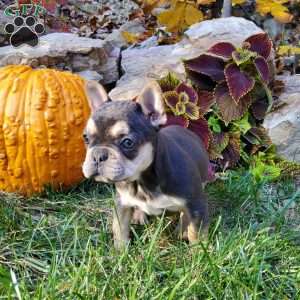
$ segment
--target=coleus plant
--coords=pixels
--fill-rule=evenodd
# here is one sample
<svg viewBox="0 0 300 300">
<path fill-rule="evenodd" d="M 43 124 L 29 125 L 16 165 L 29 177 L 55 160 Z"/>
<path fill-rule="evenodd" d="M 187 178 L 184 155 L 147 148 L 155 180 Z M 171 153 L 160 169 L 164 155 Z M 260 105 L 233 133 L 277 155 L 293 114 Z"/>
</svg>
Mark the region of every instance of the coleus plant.
<svg viewBox="0 0 300 300">
<path fill-rule="evenodd" d="M 198 135 L 202 140 L 206 148 L 208 148 L 211 136 L 211 132 L 207 121 L 204 116 L 209 110 L 211 106 L 214 102 L 212 93 L 207 91 L 201 91 L 197 90 L 191 85 L 177 79 L 174 75 L 170 73 L 164 78 L 159 81 L 163 93 L 167 115 L 167 122 L 166 126 L 171 125 L 179 125 L 189 129 Z"/>
<path fill-rule="evenodd" d="M 210 48 L 208 52 L 192 59 L 184 61 L 187 78 L 187 82 L 181 82 L 175 76 L 171 74 L 159 81 L 163 91 L 168 115 L 168 121 L 167 125 L 176 124 L 189 128 L 201 137 L 208 150 L 211 159 L 221 168 L 233 167 L 242 158 L 244 162 L 249 163 L 249 156 L 262 149 L 267 149 L 271 143 L 266 131 L 260 124 L 272 104 L 272 96 L 269 88 L 270 74 L 268 59 L 271 53 L 272 43 L 266 34 L 262 33 L 251 36 L 245 40 L 240 49 L 226 42 L 219 43 Z"/>
<path fill-rule="evenodd" d="M 272 96 L 268 86 L 270 78 L 270 73 L 269 66 L 267 61 L 271 53 L 272 43 L 267 34 L 261 33 L 247 38 L 243 43 L 241 48 L 237 48 L 230 43 L 226 42 L 218 43 L 213 46 L 204 54 L 184 62 L 187 73 L 191 75 L 193 80 L 197 79 L 197 85 L 203 86 L 207 85 L 207 79 L 215 83 L 214 88 L 214 96 L 223 121 L 227 124 L 233 120 L 240 119 L 246 112 L 251 105 L 258 100 L 256 97 L 257 91 L 263 89 L 269 103 L 262 108 L 254 105 L 253 108 L 258 115 L 263 108 L 265 110 L 260 114 L 263 116 L 270 108 L 272 104 Z"/>
</svg>

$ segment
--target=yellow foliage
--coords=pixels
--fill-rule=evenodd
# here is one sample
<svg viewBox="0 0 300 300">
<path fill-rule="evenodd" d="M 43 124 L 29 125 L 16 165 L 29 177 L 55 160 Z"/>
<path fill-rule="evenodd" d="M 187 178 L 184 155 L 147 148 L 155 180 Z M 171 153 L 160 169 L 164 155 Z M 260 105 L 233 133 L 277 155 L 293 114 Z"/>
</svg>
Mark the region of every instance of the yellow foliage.
<svg viewBox="0 0 300 300">
<path fill-rule="evenodd" d="M 277 53 L 282 56 L 287 55 L 293 55 L 298 54 L 299 56 L 300 52 L 300 47 L 295 47 L 287 45 L 282 45 L 284 46 L 279 46 L 278 52 Z"/>
<path fill-rule="evenodd" d="M 143 5 L 142 7 L 145 13 L 151 13 L 151 11 L 155 8 L 160 6 L 170 1 L 166 0 L 145 0 L 143 1 Z"/>
<path fill-rule="evenodd" d="M 257 0 L 256 3 L 256 9 L 260 14 L 264 16 L 268 14 L 270 14 L 278 21 L 282 23 L 287 23 L 291 21 L 293 17 L 289 12 L 288 8 L 283 5 L 286 4 L 290 2 L 289 0 Z"/>
<path fill-rule="evenodd" d="M 245 0 L 232 0 L 232 4 L 233 6 L 236 5 L 240 5 L 245 3 L 247 1 Z"/>
<path fill-rule="evenodd" d="M 173 0 L 172 5 L 170 9 L 159 14 L 158 19 L 159 23 L 166 26 L 168 31 L 175 32 L 183 31 L 185 29 L 189 26 L 200 21 L 204 19 L 203 13 L 197 9 L 197 6 L 195 2 L 186 0 L 187 1 Z"/>
<path fill-rule="evenodd" d="M 197 0 L 197 4 L 200 5 L 208 5 L 213 3 L 217 1 L 215 0 Z"/>
<path fill-rule="evenodd" d="M 139 35 L 137 34 L 125 31 L 123 31 L 121 32 L 122 36 L 128 44 L 133 44 L 138 42 L 139 40 Z"/>
</svg>

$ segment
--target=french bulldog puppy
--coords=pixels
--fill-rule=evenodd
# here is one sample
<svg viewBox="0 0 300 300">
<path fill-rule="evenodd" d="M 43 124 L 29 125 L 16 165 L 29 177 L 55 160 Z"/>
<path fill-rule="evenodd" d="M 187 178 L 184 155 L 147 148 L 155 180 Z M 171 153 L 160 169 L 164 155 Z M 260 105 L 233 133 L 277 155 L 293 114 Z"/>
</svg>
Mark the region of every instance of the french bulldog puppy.
<svg viewBox="0 0 300 300">
<path fill-rule="evenodd" d="M 86 178 L 93 178 L 99 182 L 114 183 L 117 191 L 113 221 L 114 244 L 117 249 L 129 243 L 130 224 L 133 213 L 136 209 L 150 215 L 160 215 L 164 210 L 181 212 L 182 217 L 183 233 L 191 243 L 197 241 L 199 230 L 206 232 L 208 225 L 208 210 L 207 201 L 202 189 L 202 185 L 208 178 L 208 155 L 199 137 L 187 129 L 180 126 L 173 126 L 161 127 L 167 121 L 160 87 L 155 83 L 146 86 L 136 101 L 109 101 L 107 94 L 101 85 L 93 81 L 86 81 L 86 91 L 92 112 L 83 134 L 87 149 L 86 157 L 83 166 L 83 172 Z"/>
</svg>

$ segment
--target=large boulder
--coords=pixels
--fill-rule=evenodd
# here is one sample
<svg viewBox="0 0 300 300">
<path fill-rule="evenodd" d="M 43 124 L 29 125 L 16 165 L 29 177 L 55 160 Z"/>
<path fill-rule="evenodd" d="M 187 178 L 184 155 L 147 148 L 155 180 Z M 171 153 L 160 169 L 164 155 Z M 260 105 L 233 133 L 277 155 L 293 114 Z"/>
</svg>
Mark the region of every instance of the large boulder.
<svg viewBox="0 0 300 300">
<path fill-rule="evenodd" d="M 0 47 L 0 66 L 4 66 L 10 64 L 26 64 L 34 67 L 37 66 L 53 67 L 57 68 L 66 69 L 75 72 L 80 72 L 88 70 L 98 72 L 102 77 L 101 82 L 105 84 L 111 83 L 117 81 L 119 77 L 119 72 L 118 67 L 120 55 L 120 49 L 114 46 L 109 42 L 89 38 L 79 37 L 77 35 L 70 33 L 52 33 L 41 37 L 40 40 L 39 45 L 35 47 L 24 45 L 18 48 L 10 46 Z"/>
<path fill-rule="evenodd" d="M 122 59 L 121 64 L 124 74 L 118 82 L 116 87 L 110 93 L 111 100 L 118 100 L 131 99 L 137 96 L 148 80 L 162 78 L 169 71 L 175 72 L 180 76 L 184 76 L 184 68 L 182 63 L 182 59 L 187 59 L 195 57 L 206 51 L 210 47 L 214 44 L 221 41 L 228 41 L 237 46 L 241 46 L 241 44 L 247 37 L 263 31 L 252 22 L 241 18 L 232 17 L 205 21 L 193 25 L 185 32 L 185 36 L 182 41 L 177 44 L 151 47 L 140 47 L 130 48 L 122 52 Z"/>
<path fill-rule="evenodd" d="M 284 76 L 277 78 L 285 82 L 285 89 L 284 93 L 280 95 L 278 108 L 268 114 L 264 121 L 263 125 L 268 131 L 269 135 L 276 146 L 278 153 L 287 159 L 292 161 L 296 161 L 300 163 L 300 75 L 296 75 L 292 76 Z"/>
</svg>

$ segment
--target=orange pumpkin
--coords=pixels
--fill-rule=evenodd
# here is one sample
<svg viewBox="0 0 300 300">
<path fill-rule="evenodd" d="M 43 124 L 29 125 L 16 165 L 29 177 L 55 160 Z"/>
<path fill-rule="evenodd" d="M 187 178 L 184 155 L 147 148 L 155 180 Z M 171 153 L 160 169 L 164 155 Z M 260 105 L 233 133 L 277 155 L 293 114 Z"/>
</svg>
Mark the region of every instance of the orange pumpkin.
<svg viewBox="0 0 300 300">
<path fill-rule="evenodd" d="M 27 66 L 17 66 L 11 65 L 0 69 L 0 190 L 10 192 L 19 192 L 26 195 L 42 191 L 45 184 L 50 184 L 54 187 L 63 186 L 69 186 L 76 183 L 82 179 L 81 165 L 84 159 L 85 149 L 82 137 L 82 132 L 90 113 L 87 99 L 84 90 L 84 80 L 78 76 L 70 73 L 49 69 L 42 69 L 34 70 Z"/>
</svg>

